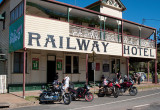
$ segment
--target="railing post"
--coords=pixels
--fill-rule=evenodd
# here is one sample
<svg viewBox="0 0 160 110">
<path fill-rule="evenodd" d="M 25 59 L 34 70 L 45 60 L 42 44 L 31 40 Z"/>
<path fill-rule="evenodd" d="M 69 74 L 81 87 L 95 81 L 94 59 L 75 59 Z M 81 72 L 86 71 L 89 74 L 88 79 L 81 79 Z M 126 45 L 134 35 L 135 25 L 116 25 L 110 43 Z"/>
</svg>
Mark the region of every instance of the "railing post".
<svg viewBox="0 0 160 110">
<path fill-rule="evenodd" d="M 105 39 L 105 26 L 106 22 L 105 24 L 107 17 L 104 17 L 104 41 Z"/>
<path fill-rule="evenodd" d="M 102 22 L 100 18 L 100 39 L 102 39 Z"/>
<path fill-rule="evenodd" d="M 122 48 L 122 58 L 123 56 L 123 49 L 124 51 L 123 47 L 124 49 L 123 44 L 123 21 L 121 21 L 121 36 Z"/>
<path fill-rule="evenodd" d="M 117 20 L 118 26 L 118 44 L 119 42 L 119 28 L 120 30 L 119 24 L 120 26 L 119 20 Z"/>
<path fill-rule="evenodd" d="M 71 8 L 68 7 L 67 11 L 67 15 L 68 23 L 70 22 L 70 14 Z"/>
</svg>

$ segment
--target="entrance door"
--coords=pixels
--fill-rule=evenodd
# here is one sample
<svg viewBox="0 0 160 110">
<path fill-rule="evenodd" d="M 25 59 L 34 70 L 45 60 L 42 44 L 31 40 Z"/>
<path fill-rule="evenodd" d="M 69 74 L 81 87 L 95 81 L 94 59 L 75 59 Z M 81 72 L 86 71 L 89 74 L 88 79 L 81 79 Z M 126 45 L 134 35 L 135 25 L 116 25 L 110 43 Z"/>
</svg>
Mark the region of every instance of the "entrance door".
<svg viewBox="0 0 160 110">
<path fill-rule="evenodd" d="M 88 65 L 88 81 L 94 81 L 94 70 L 92 70 L 92 62 L 89 62 Z"/>
<path fill-rule="evenodd" d="M 47 65 L 47 83 L 52 83 L 54 80 L 56 76 L 56 65 L 55 56 L 51 56 L 55 58 L 53 59 L 52 60 L 48 58 Z"/>
</svg>

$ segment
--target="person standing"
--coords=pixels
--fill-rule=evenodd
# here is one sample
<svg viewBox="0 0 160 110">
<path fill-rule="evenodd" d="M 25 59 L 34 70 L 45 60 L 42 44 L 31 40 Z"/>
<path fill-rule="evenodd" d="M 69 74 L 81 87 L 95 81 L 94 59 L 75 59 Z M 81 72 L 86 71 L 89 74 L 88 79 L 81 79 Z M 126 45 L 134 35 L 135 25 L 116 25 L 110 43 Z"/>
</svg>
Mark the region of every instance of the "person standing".
<svg viewBox="0 0 160 110">
<path fill-rule="evenodd" d="M 120 83 L 121 75 L 121 73 L 119 72 L 117 73 L 116 74 L 116 80 L 119 84 Z"/>
<path fill-rule="evenodd" d="M 65 78 L 64 78 L 65 90 L 66 92 L 67 88 L 68 90 L 69 84 L 70 79 L 68 75 L 67 74 Z"/>
</svg>

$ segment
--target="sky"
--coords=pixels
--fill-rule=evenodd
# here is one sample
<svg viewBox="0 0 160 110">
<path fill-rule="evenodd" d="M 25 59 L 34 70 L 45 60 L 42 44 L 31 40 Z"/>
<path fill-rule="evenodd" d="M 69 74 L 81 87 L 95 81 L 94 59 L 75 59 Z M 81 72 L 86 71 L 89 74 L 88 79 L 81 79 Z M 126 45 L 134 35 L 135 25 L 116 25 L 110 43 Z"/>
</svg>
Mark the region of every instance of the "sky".
<svg viewBox="0 0 160 110">
<path fill-rule="evenodd" d="M 160 0 L 121 0 L 121 1 L 125 6 L 127 9 L 127 10 L 123 12 L 123 19 L 124 19 L 135 22 L 141 24 L 142 24 L 142 20 L 145 19 L 147 20 L 143 24 L 157 29 L 158 31 L 160 27 L 160 10 L 159 6 L 160 4 Z M 58 1 L 67 3 L 78 6 L 83 7 L 87 6 L 88 5 L 97 1 L 99 0 L 56 0 Z M 154 20 L 149 20 L 149 19 L 153 19 Z"/>
<path fill-rule="evenodd" d="M 158 31 L 160 27 L 160 10 L 159 6 L 160 4 L 160 0 L 121 0 L 121 1 L 125 6 L 127 9 L 127 10 L 123 12 L 123 19 L 124 19 L 135 22 L 141 24 L 142 24 L 142 20 L 145 19 L 154 19 L 152 20 L 146 20 L 143 24 L 157 29 Z M 88 5 L 97 1 L 99 0 L 56 0 L 62 2 L 63 2 L 74 5 L 81 7 L 84 7 Z M 2 0 L 0 0 L 1 3 Z"/>
</svg>

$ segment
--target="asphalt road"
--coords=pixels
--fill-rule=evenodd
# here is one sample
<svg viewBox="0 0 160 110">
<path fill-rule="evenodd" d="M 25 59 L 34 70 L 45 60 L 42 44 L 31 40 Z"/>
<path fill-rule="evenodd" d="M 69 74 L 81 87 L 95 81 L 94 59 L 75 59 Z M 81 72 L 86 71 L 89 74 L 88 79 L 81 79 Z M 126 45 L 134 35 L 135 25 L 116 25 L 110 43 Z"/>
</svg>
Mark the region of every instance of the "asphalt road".
<svg viewBox="0 0 160 110">
<path fill-rule="evenodd" d="M 124 96 L 120 96 L 117 98 L 112 97 L 114 96 L 108 97 L 96 98 L 91 102 L 87 102 L 83 100 L 77 101 L 72 101 L 70 105 L 64 105 L 63 103 L 49 104 L 45 104 L 38 106 L 28 107 L 12 109 L 13 110 L 101 110 L 99 109 L 104 110 L 160 110 L 160 89 L 155 89 L 157 90 L 152 90 L 140 92 L 135 96 L 131 96 L 128 94 L 122 95 Z"/>
</svg>

